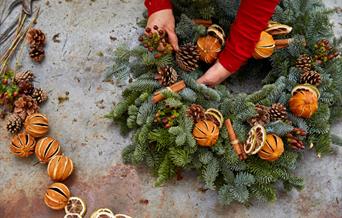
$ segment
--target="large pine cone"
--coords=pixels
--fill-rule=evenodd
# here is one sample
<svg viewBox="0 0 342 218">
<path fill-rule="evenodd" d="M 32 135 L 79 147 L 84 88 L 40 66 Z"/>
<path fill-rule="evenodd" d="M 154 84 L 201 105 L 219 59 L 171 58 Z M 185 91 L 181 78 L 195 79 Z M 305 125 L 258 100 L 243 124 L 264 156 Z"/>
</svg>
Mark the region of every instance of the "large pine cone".
<svg viewBox="0 0 342 218">
<path fill-rule="evenodd" d="M 21 81 L 21 83 L 20 81 L 18 85 L 19 89 L 19 92 L 26 95 L 32 95 L 33 91 L 34 91 L 34 87 L 32 83 L 32 82 L 25 81 Z"/>
<path fill-rule="evenodd" d="M 25 120 L 27 116 L 35 113 L 39 111 L 39 107 L 36 101 L 30 96 L 28 96 L 24 95 L 15 101 L 14 106 L 15 106 L 14 111 L 23 121 Z"/>
<path fill-rule="evenodd" d="M 187 110 L 187 116 L 191 118 L 194 122 L 195 123 L 199 122 L 200 121 L 205 119 L 206 117 L 205 113 L 205 109 L 200 105 L 196 104 L 192 104 Z"/>
<path fill-rule="evenodd" d="M 296 67 L 301 70 L 304 71 L 306 71 L 311 70 L 312 66 L 313 60 L 311 57 L 306 54 L 302 54 L 297 60 L 296 63 Z"/>
<path fill-rule="evenodd" d="M 280 103 L 276 103 L 272 105 L 269 112 L 270 113 L 270 117 L 272 121 L 283 120 L 283 121 L 287 120 L 287 114 L 286 107 L 282 104 Z"/>
<path fill-rule="evenodd" d="M 165 86 L 169 86 L 177 82 L 178 76 L 178 75 L 175 69 L 170 66 L 166 66 L 166 67 L 159 68 L 157 73 L 155 77 L 155 78 L 161 85 Z"/>
<path fill-rule="evenodd" d="M 200 58 L 199 53 L 196 46 L 190 43 L 180 46 L 180 48 L 176 55 L 176 61 L 179 67 L 183 70 L 189 72 L 193 71 L 197 69 L 199 65 L 198 66 L 199 56 Z"/>
<path fill-rule="evenodd" d="M 302 84 L 303 84 L 307 83 L 315 86 L 319 86 L 321 82 L 321 77 L 319 73 L 315 71 L 306 71 L 301 75 L 300 82 Z"/>
<path fill-rule="evenodd" d="M 46 41 L 46 37 L 44 33 L 41 30 L 32 28 L 27 33 L 27 40 L 28 44 L 32 47 L 33 46 L 42 47 L 44 46 Z"/>
<path fill-rule="evenodd" d="M 42 62 L 45 56 L 45 52 L 43 48 L 44 47 L 37 46 L 34 46 L 30 47 L 29 55 L 33 61 L 37 62 L 38 63 Z"/>
<path fill-rule="evenodd" d="M 270 122 L 270 117 L 269 108 L 263 105 L 258 104 L 255 106 L 256 112 L 257 110 L 258 115 L 248 120 L 248 123 L 252 126 L 256 126 L 254 125 L 259 124 L 263 126 L 264 126 Z"/>
<path fill-rule="evenodd" d="M 8 132 L 12 134 L 14 134 L 20 131 L 22 127 L 23 121 L 17 114 L 12 114 L 8 116 L 6 127 Z"/>
<path fill-rule="evenodd" d="M 15 74 L 14 81 L 14 82 L 18 84 L 23 81 L 27 82 L 31 82 L 30 83 L 34 80 L 34 75 L 31 71 L 27 70 L 29 71 L 20 72 Z"/>
<path fill-rule="evenodd" d="M 31 96 L 38 104 L 40 104 L 46 101 L 47 101 L 48 97 L 47 92 L 46 92 L 40 88 L 35 88 Z"/>
</svg>

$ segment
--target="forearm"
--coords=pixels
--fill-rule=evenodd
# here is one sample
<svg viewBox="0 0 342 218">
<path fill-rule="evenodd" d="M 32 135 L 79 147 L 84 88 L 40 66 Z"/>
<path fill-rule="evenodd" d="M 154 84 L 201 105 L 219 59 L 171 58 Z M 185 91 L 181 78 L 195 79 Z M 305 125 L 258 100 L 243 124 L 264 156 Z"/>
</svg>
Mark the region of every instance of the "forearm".
<svg viewBox="0 0 342 218">
<path fill-rule="evenodd" d="M 145 0 L 145 5 L 148 11 L 148 16 L 152 15 L 155 12 L 165 9 L 172 9 L 172 5 L 170 0 Z"/>
<path fill-rule="evenodd" d="M 267 26 L 268 22 L 272 16 L 274 12 L 275 8 L 279 2 L 279 0 L 242 0 L 237 16 L 231 28 L 230 35 L 226 42 L 225 50 L 220 54 L 219 60 L 222 65 L 229 71 L 233 73 L 237 71 L 240 67 L 247 59 L 251 58 L 256 44 L 259 40 L 260 34 Z"/>
</svg>

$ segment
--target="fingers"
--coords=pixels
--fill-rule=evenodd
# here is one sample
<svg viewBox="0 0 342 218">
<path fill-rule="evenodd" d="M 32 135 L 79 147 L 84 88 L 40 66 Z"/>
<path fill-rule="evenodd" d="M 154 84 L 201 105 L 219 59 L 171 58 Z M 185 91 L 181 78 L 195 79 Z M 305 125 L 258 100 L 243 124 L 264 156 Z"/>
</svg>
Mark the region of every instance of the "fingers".
<svg viewBox="0 0 342 218">
<path fill-rule="evenodd" d="M 178 43 L 178 39 L 176 34 L 174 30 L 166 30 L 166 31 L 168 34 L 169 42 L 172 46 L 175 51 L 178 51 L 179 49 Z"/>
<path fill-rule="evenodd" d="M 211 81 L 208 81 L 206 77 L 206 75 L 204 75 L 200 77 L 197 81 L 197 83 L 205 85 L 209 87 L 213 87 L 214 86 Z"/>
</svg>

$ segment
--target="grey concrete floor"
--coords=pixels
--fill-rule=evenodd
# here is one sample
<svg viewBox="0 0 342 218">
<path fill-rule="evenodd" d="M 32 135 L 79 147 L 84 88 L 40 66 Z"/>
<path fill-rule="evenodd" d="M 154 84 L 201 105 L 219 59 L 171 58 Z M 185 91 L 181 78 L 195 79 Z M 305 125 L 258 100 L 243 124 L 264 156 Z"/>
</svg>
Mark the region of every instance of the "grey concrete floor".
<svg viewBox="0 0 342 218">
<path fill-rule="evenodd" d="M 119 129 L 103 117 L 111 110 L 113 103 L 119 102 L 121 89 L 114 84 L 102 82 L 106 70 L 112 63 L 112 52 L 120 43 L 132 44 L 140 30 L 135 27 L 136 18 L 140 17 L 143 6 L 143 0 L 51 0 L 48 5 L 46 0 L 35 2 L 35 6 L 41 5 L 41 13 L 37 26 L 47 33 L 48 41 L 45 61 L 41 64 L 34 64 L 29 60 L 25 45 L 23 55 L 17 58 L 22 61 L 24 69 L 31 69 L 37 76 L 37 85 L 49 91 L 50 100 L 42 108 L 42 112 L 47 114 L 50 120 L 51 135 L 61 141 L 64 154 L 70 156 L 74 162 L 76 171 L 66 183 L 70 188 L 73 195 L 83 198 L 88 206 L 87 218 L 95 208 L 106 207 L 110 208 L 116 213 L 124 213 L 136 217 L 291 217 L 342 217 L 342 149 L 334 145 L 335 154 L 321 159 L 317 158 L 313 152 L 307 152 L 296 173 L 305 178 L 306 186 L 302 192 L 293 191 L 288 194 L 279 193 L 279 200 L 274 203 L 256 203 L 248 208 L 238 204 L 223 206 L 218 203 L 216 193 L 210 191 L 204 192 L 198 191 L 202 186 L 192 172 L 184 173 L 184 178 L 180 181 L 170 183 L 163 187 L 153 187 L 154 179 L 146 169 L 123 165 L 121 158 L 121 151 L 131 140 L 120 136 Z M 3 128 L 3 121 L 1 121 L 0 146 L 0 217 L 9 218 L 35 217 L 33 218 L 63 217 L 63 212 L 50 211 L 44 204 L 42 199 L 46 188 L 51 182 L 46 174 L 46 165 L 33 165 L 37 161 L 33 158 L 23 160 L 13 157 L 8 150 L 9 137 Z M 341 14 L 333 17 L 336 33 L 341 36 Z M 66 92 L 70 93 L 70 100 L 60 104 L 57 98 Z M 342 2 L 338 0 L 325 1 L 329 7 L 342 7 Z M 333 127 L 334 134 L 342 135 L 342 121 Z M 52 42 L 52 36 L 60 32 L 60 43 Z M 110 36 L 118 38 L 111 41 Z M 141 202 L 148 199 L 148 203 Z"/>
</svg>

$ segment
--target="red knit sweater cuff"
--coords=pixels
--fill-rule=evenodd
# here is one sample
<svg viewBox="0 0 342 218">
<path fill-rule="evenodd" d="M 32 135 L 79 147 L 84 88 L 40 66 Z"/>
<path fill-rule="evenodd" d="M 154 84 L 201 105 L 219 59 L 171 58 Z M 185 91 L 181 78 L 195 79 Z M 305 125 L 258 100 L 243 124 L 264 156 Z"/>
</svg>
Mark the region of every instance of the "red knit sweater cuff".
<svg viewBox="0 0 342 218">
<path fill-rule="evenodd" d="M 145 0 L 145 5 L 148 10 L 148 16 L 150 16 L 154 13 L 161 10 L 166 9 L 172 9 L 172 5 L 170 1 L 171 0 L 157 0 L 159 1 L 153 0 Z"/>
<path fill-rule="evenodd" d="M 219 61 L 222 65 L 225 68 L 232 74 L 236 73 L 239 68 L 240 68 L 243 63 L 243 60 L 239 60 L 239 58 L 238 57 L 234 55 L 226 49 L 225 49 L 220 53 L 219 57 Z"/>
</svg>

